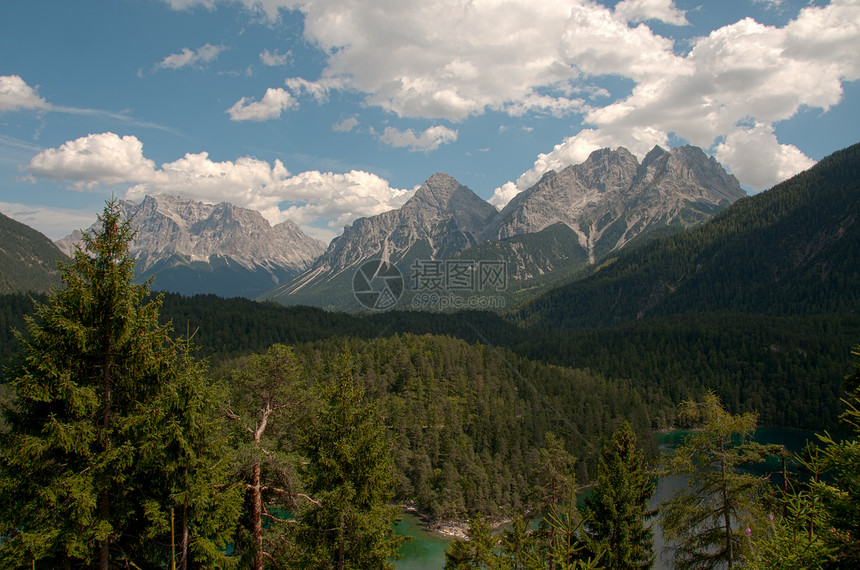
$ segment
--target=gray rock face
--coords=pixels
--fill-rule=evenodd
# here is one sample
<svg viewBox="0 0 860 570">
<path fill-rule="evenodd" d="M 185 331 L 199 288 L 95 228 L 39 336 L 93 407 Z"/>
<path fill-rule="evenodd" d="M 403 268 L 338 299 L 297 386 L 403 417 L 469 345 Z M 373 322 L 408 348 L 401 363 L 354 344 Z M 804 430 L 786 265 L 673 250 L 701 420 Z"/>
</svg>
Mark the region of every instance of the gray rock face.
<svg viewBox="0 0 860 570">
<path fill-rule="evenodd" d="M 211 272 L 218 268 L 230 267 L 233 274 L 268 274 L 265 280 L 270 287 L 307 269 L 324 250 L 324 244 L 304 234 L 294 222 L 286 221 L 273 226 L 258 212 L 223 203 L 212 205 L 175 196 L 146 196 L 141 203 L 121 202 L 123 213 L 130 218 L 137 233 L 131 252 L 136 259 L 136 273 L 141 276 L 157 270 L 156 286 L 162 273 L 182 267 L 185 272 Z M 80 241 L 80 231 L 56 242 L 64 252 L 70 252 L 74 243 Z M 237 291 L 218 291 L 224 293 L 245 294 L 239 278 L 232 278 Z M 167 287 L 167 289 L 187 292 L 181 287 Z M 211 292 L 204 287 L 199 292 Z"/>
<path fill-rule="evenodd" d="M 324 289 L 327 302 L 341 303 L 341 297 L 350 301 L 351 271 L 345 271 L 368 259 L 381 259 L 407 266 L 411 259 L 442 259 L 476 245 L 490 220 L 498 213 L 496 209 L 448 174 L 436 173 L 429 178 L 401 208 L 370 217 L 357 219 L 352 225 L 345 227 L 343 234 L 332 241 L 324 255 L 318 258 L 313 267 L 292 282 L 278 287 L 266 293 L 265 297 L 289 304 L 293 302 L 320 303 L 319 292 Z"/>
<path fill-rule="evenodd" d="M 465 249 L 477 243 L 489 220 L 498 213 L 494 208 L 448 174 L 438 173 L 428 178 L 407 203 L 400 208 L 371 217 L 358 219 L 350 226 L 346 227 L 342 235 L 333 240 L 325 254 L 318 260 L 314 267 L 326 266 L 329 270 L 338 271 L 374 256 L 401 258 L 419 242 L 427 249 L 426 254 L 435 258 L 442 258 Z"/>
<path fill-rule="evenodd" d="M 685 146 L 668 151 L 656 146 L 640 164 L 632 154 L 622 147 L 615 150 L 603 149 L 593 152 L 584 163 L 566 168 L 560 172 L 550 171 L 534 186 L 518 195 L 502 210 L 483 236 L 487 239 L 497 239 L 540 231 L 558 222 L 564 223 L 576 232 L 580 244 L 587 252 L 592 261 L 609 252 L 621 248 L 639 235 L 664 227 L 679 224 L 687 226 L 702 222 L 737 199 L 746 195 L 735 177 L 729 174 L 714 160 L 697 147 Z"/>
</svg>

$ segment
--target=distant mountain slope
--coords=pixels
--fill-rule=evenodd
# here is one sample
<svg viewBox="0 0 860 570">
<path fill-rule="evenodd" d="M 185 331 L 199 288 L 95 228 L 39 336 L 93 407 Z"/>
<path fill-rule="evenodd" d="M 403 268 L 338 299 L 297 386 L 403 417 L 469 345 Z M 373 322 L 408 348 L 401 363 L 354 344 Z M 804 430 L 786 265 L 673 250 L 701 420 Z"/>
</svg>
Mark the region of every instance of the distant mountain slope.
<svg viewBox="0 0 860 570">
<path fill-rule="evenodd" d="M 238 207 L 228 203 L 208 204 L 174 196 L 146 196 L 141 203 L 122 202 L 124 213 L 133 220 L 137 233 L 132 252 L 137 262 L 136 273 L 141 279 L 154 275 L 153 288 L 187 294 L 212 293 L 227 297 L 235 296 L 254 297 L 274 285 L 291 279 L 306 269 L 325 250 L 322 243 L 306 235 L 291 220 L 272 226 L 259 212 Z M 74 234 L 57 243 L 67 251 L 80 236 Z"/>
<path fill-rule="evenodd" d="M 740 200 L 703 226 L 638 248 L 586 279 L 554 290 L 516 309 L 515 316 L 522 321 L 544 327 L 576 327 L 605 325 L 633 320 L 649 314 L 667 315 L 689 311 L 714 311 L 725 310 L 776 315 L 795 315 L 858 310 L 860 283 L 860 222 L 860 143 L 829 156 L 809 170 L 758 195 Z"/>
<path fill-rule="evenodd" d="M 34 229 L 0 213 L 0 277 L 0 294 L 33 292 L 38 293 L 46 292 L 54 285 L 59 285 L 60 279 L 57 264 L 57 260 L 66 260 L 66 256 L 57 248 L 50 239 Z"/>
<path fill-rule="evenodd" d="M 443 259 L 478 243 L 480 234 L 485 230 L 489 219 L 496 215 L 496 209 L 448 174 L 438 172 L 429 177 L 402 208 L 370 217 L 360 218 L 345 228 L 343 234 L 333 240 L 324 254 L 318 258 L 311 268 L 292 282 L 281 285 L 265 293 L 262 298 L 290 305 L 304 304 L 354 310 L 360 307 L 352 294 L 352 281 L 356 270 L 363 261 L 381 259 L 398 266 L 405 277 L 411 262 L 416 259 Z"/>
</svg>

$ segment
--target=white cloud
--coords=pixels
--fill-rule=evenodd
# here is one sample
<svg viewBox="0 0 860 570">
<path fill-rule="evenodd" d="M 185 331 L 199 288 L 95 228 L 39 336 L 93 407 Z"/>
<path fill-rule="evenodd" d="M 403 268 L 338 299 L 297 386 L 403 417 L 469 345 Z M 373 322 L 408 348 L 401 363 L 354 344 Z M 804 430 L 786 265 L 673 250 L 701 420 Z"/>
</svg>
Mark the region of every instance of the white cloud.
<svg viewBox="0 0 860 570">
<path fill-rule="evenodd" d="M 208 43 L 195 50 L 190 49 L 186 47 L 179 53 L 172 54 L 164 58 L 156 67 L 160 69 L 177 69 L 201 63 L 207 63 L 213 61 L 220 53 L 226 49 L 224 46 L 216 46 Z"/>
<path fill-rule="evenodd" d="M 22 78 L 16 75 L 0 76 L 0 112 L 16 111 L 22 109 L 45 109 L 49 107 L 48 103 L 41 97 L 37 93 L 35 89 L 27 84 Z"/>
<path fill-rule="evenodd" d="M 650 20 L 658 20 L 670 24 L 680 26 L 689 25 L 684 12 L 676 7 L 673 0 L 623 0 L 615 6 L 614 10 L 615 14 L 624 20 L 632 23 L 643 22 Z"/>
<path fill-rule="evenodd" d="M 764 124 L 758 124 L 751 127 L 740 129 L 729 135 L 726 140 L 717 145 L 715 156 L 721 163 L 731 165 L 732 173 L 756 191 L 765 189 L 800 172 L 813 166 L 816 162 L 805 156 L 796 146 L 779 144 L 771 126 Z"/>
<path fill-rule="evenodd" d="M 93 189 L 101 185 L 111 185 L 128 182 L 135 182 L 151 179 L 156 164 L 143 156 L 141 142 L 134 136 L 120 136 L 114 133 L 109 132 L 100 134 L 93 134 L 63 143 L 59 148 L 46 149 L 31 159 L 25 170 L 32 176 L 60 181 L 73 181 L 72 189 L 83 190 Z"/>
<path fill-rule="evenodd" d="M 210 203 L 226 201 L 244 207 L 259 210 L 273 225 L 288 218 L 302 225 L 304 230 L 317 237 L 330 239 L 345 225 L 362 216 L 373 215 L 401 206 L 413 192 L 390 187 L 387 181 L 374 174 L 355 170 L 345 173 L 326 173 L 312 171 L 291 175 L 278 159 L 273 164 L 250 157 L 240 157 L 233 161 L 213 161 L 206 152 L 192 153 L 156 168 L 155 162 L 143 156 L 143 144 L 133 136 L 120 137 L 112 132 L 69 141 L 57 148 L 45 150 L 34 157 L 26 169 L 31 177 L 72 182 L 72 188 L 80 190 L 122 184 L 129 185 L 125 198 L 138 201 L 146 195 L 175 194 Z M 284 202 L 290 204 L 284 210 L 281 206 Z"/>
<path fill-rule="evenodd" d="M 354 116 L 345 119 L 336 124 L 332 127 L 335 132 L 349 132 L 356 127 L 359 123 L 358 118 Z"/>
<path fill-rule="evenodd" d="M 304 36 L 328 58 L 319 79 L 290 78 L 286 84 L 295 97 L 304 91 L 321 100 L 333 89 L 363 93 L 366 102 L 401 116 L 458 121 L 493 110 L 515 115 L 538 112 L 581 113 L 588 131 L 565 141 L 535 162 L 535 169 L 522 176 L 516 187 L 533 178 L 542 163 L 553 164 L 592 145 L 637 147 L 647 140 L 666 141 L 673 136 L 707 149 L 736 135 L 740 139 L 751 122 L 766 130 L 805 107 L 828 109 L 842 100 L 842 82 L 860 80 L 860 1 L 832 0 L 825 6 L 806 5 L 783 27 L 767 26 L 747 18 L 693 40 L 690 51 L 678 50 L 673 40 L 656 34 L 641 21 L 657 20 L 678 25 L 686 24 L 686 15 L 671 0 L 623 0 L 612 9 L 590 0 L 508 0 L 504 2 L 445 0 L 404 0 L 370 3 L 339 0 L 241 0 L 250 9 L 275 21 L 283 8 L 304 13 Z M 580 99 L 571 94 L 597 92 L 600 76 L 616 76 L 634 82 L 630 95 L 602 106 L 597 99 Z M 769 146 L 777 163 L 784 157 L 783 144 Z M 403 142 L 405 133 L 392 130 L 388 139 Z M 739 174 L 742 183 L 759 186 L 763 181 L 746 180 Z M 745 170 L 727 162 L 737 173 Z M 172 0 L 187 5 L 194 0 Z"/>
<path fill-rule="evenodd" d="M 556 145 L 551 152 L 539 155 L 534 164 L 533 168 L 522 174 L 515 183 L 509 182 L 496 189 L 489 202 L 501 210 L 517 193 L 526 189 L 537 183 L 543 174 L 550 170 L 560 171 L 568 166 L 583 163 L 593 151 L 603 148 L 615 148 L 622 146 L 641 159 L 656 145 L 668 148 L 668 137 L 656 129 L 644 128 L 635 131 L 619 132 L 607 129 L 601 130 L 585 129 Z"/>
<path fill-rule="evenodd" d="M 273 53 L 267 49 L 262 52 L 259 55 L 260 60 L 264 65 L 273 67 L 286 65 L 290 53 L 289 51 L 283 54 L 278 53 L 277 48 Z"/>
<path fill-rule="evenodd" d="M 290 93 L 281 88 L 269 88 L 261 101 L 255 101 L 244 96 L 232 106 L 227 112 L 233 121 L 241 121 L 248 120 L 259 122 L 280 117 L 282 111 L 295 107 L 297 103 Z"/>
<path fill-rule="evenodd" d="M 416 135 L 412 128 L 403 131 L 387 126 L 379 137 L 379 140 L 393 147 L 400 148 L 405 147 L 412 151 L 417 151 L 428 152 L 436 149 L 443 144 L 448 144 L 457 140 L 458 131 L 437 124 Z"/>
</svg>

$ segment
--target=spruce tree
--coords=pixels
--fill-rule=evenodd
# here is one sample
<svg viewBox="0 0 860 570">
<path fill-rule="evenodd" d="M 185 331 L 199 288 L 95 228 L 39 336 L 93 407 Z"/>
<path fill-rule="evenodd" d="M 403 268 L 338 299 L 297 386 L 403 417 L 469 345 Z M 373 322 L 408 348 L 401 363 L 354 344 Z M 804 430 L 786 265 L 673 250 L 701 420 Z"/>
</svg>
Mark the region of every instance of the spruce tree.
<svg viewBox="0 0 860 570">
<path fill-rule="evenodd" d="M 683 402 L 681 417 L 699 423 L 699 429 L 688 436 L 684 443 L 676 449 L 669 463 L 669 473 L 688 475 L 687 488 L 681 490 L 661 505 L 661 522 L 664 534 L 674 544 L 676 568 L 696 568 L 735 567 L 742 559 L 743 540 L 746 530 L 757 532 L 765 519 L 759 501 L 765 481 L 761 478 L 738 470 L 741 465 L 759 462 L 776 449 L 749 441 L 756 426 L 756 414 L 749 412 L 735 416 L 725 411 L 718 397 L 712 392 L 708 392 L 701 402 Z"/>
<path fill-rule="evenodd" d="M 150 480 L 146 489 L 145 512 L 150 524 L 141 545 L 148 554 L 147 558 L 156 562 L 162 561 L 169 550 L 179 569 L 207 567 L 232 568 L 239 562 L 236 557 L 228 555 L 241 509 L 245 486 L 228 483 L 232 467 L 227 435 L 218 406 L 225 387 L 209 381 L 205 364 L 191 357 L 192 343 L 187 337 L 177 343 L 178 357 L 178 373 L 169 380 L 153 404 L 151 416 L 140 426 L 148 446 L 142 448 L 138 469 Z"/>
<path fill-rule="evenodd" d="M 289 433 L 294 426 L 307 418 L 308 382 L 300 361 L 291 347 L 275 344 L 264 354 L 252 355 L 241 362 L 232 372 L 232 391 L 225 415 L 234 423 L 238 445 L 233 462 L 240 472 L 241 484 L 245 492 L 247 509 L 243 521 L 243 528 L 237 537 L 237 549 L 243 557 L 242 563 L 255 570 L 262 570 L 265 559 L 276 560 L 286 556 L 274 551 L 276 546 L 280 551 L 290 546 L 285 539 L 284 512 L 294 510 L 297 491 L 295 476 L 297 459 L 294 452 L 294 443 Z"/>
<path fill-rule="evenodd" d="M 396 482 L 393 467 L 392 450 L 382 421 L 373 403 L 364 401 L 364 389 L 353 377 L 350 364 L 344 360 L 334 380 L 320 389 L 318 409 L 306 426 L 301 437 L 301 450 L 306 462 L 302 472 L 305 489 L 313 499 L 300 514 L 300 522 L 296 538 L 300 554 L 297 567 L 341 570 L 375 568 L 393 568 L 392 562 L 403 539 L 395 535 L 392 524 L 399 510 L 397 506 L 390 505 Z"/>
<path fill-rule="evenodd" d="M 26 335 L 18 334 L 23 353 L 21 365 L 9 375 L 13 396 L 12 404 L 4 410 L 7 427 L 0 449 L 0 565 L 6 568 L 31 567 L 57 568 L 98 567 L 105 570 L 117 562 L 131 565 L 148 523 L 141 500 L 146 484 L 136 467 L 144 444 L 139 426 L 152 411 L 150 407 L 165 382 L 175 373 L 176 353 L 169 339 L 169 327 L 158 324 L 159 299 L 147 300 L 148 285 L 133 285 L 133 261 L 128 252 L 133 233 L 127 220 L 122 220 L 119 204 L 110 200 L 99 218 L 98 229 L 83 236 L 83 247 L 78 247 L 71 261 L 60 265 L 63 287 L 50 293 L 46 304 L 37 304 L 36 316 L 26 318 Z"/>
<path fill-rule="evenodd" d="M 656 487 L 653 478 L 646 473 L 643 453 L 637 445 L 636 437 L 628 423 L 624 422 L 620 430 L 614 433 L 604 445 L 598 463 L 597 484 L 592 495 L 586 499 L 583 514 L 591 548 L 595 552 L 604 552 L 601 562 L 606 568 L 625 569 L 649 568 L 654 564 L 653 541 L 653 530 L 645 523 L 650 514 L 647 504 Z"/>
</svg>

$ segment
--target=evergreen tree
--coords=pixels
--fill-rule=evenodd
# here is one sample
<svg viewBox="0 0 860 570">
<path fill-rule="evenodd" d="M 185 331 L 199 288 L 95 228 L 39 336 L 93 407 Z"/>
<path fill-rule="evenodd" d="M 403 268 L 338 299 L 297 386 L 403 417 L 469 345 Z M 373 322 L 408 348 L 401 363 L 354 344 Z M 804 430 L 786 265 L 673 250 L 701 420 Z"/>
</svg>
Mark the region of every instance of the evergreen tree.
<svg viewBox="0 0 860 570">
<path fill-rule="evenodd" d="M 741 465 L 762 461 L 765 456 L 777 451 L 771 447 L 748 442 L 756 426 L 756 415 L 752 413 L 733 415 L 724 410 L 718 397 L 709 391 L 701 402 L 683 402 L 681 417 L 699 423 L 699 430 L 687 437 L 684 444 L 676 448 L 669 465 L 669 473 L 688 475 L 687 488 L 681 490 L 661 505 L 661 522 L 665 537 L 674 542 L 676 568 L 710 568 L 726 566 L 731 569 L 741 561 L 742 541 L 746 529 L 758 531 L 765 517 L 760 507 L 759 500 L 765 480 L 754 475 L 737 471 Z"/>
<path fill-rule="evenodd" d="M 14 400 L 4 412 L 7 426 L 0 449 L 0 564 L 7 568 L 25 567 L 68 568 L 96 566 L 105 570 L 119 561 L 128 565 L 144 561 L 132 559 L 149 524 L 141 499 L 148 484 L 135 467 L 146 444 L 139 426 L 152 412 L 152 405 L 164 384 L 176 375 L 177 354 L 169 339 L 169 328 L 158 324 L 159 299 L 146 301 L 147 285 L 133 285 L 133 261 L 128 252 L 133 233 L 127 220 L 123 222 L 117 201 L 107 203 L 96 231 L 83 235 L 84 248 L 78 247 L 71 262 L 60 266 L 64 287 L 53 292 L 45 304 L 37 304 L 36 317 L 26 318 L 27 337 L 19 335 L 23 353 L 21 365 L 9 375 Z"/>
<path fill-rule="evenodd" d="M 240 442 L 234 461 L 241 471 L 242 484 L 247 492 L 248 511 L 245 518 L 247 534 L 243 531 L 237 538 L 237 547 L 244 556 L 243 562 L 255 570 L 262 570 L 266 558 L 273 560 L 285 557 L 272 550 L 289 546 L 283 539 L 284 514 L 295 507 L 298 484 L 295 477 L 297 458 L 288 431 L 307 415 L 307 404 L 309 397 L 308 380 L 292 347 L 275 344 L 264 354 L 253 355 L 242 361 L 232 373 L 232 392 L 226 415 L 237 427 L 237 438 Z M 274 540 L 265 540 L 266 534 L 273 535 Z"/>
<path fill-rule="evenodd" d="M 216 404 L 225 387 L 209 383 L 205 364 L 191 358 L 192 342 L 187 338 L 177 344 L 179 356 L 179 373 L 165 387 L 153 406 L 153 414 L 141 428 L 148 435 L 138 467 L 151 482 L 145 490 L 148 497 L 144 509 L 152 524 L 141 546 L 149 545 L 150 558 L 160 563 L 168 546 L 180 569 L 207 567 L 229 568 L 237 561 L 235 557 L 227 555 L 242 504 L 243 486 L 224 484 L 229 480 L 230 468 L 228 442 Z"/>
<path fill-rule="evenodd" d="M 538 533 L 539 540 L 550 570 L 558 568 L 558 559 L 560 544 L 559 530 L 563 527 L 574 526 L 578 527 L 579 518 L 575 516 L 575 508 L 570 509 L 571 516 L 566 521 L 564 516 L 565 508 L 575 504 L 575 476 L 573 471 L 576 460 L 565 448 L 562 440 L 552 432 L 546 432 L 544 439 L 544 445 L 538 452 L 538 459 L 533 476 L 536 484 L 532 491 L 533 503 L 543 518 Z"/>
<path fill-rule="evenodd" d="M 624 422 L 621 429 L 613 434 L 603 447 L 598 464 L 597 485 L 591 497 L 587 497 L 583 515 L 586 520 L 585 526 L 593 552 L 605 551 L 601 562 L 606 567 L 624 569 L 649 568 L 654 564 L 653 541 L 653 532 L 645 521 L 651 514 L 647 508 L 648 501 L 655 489 L 654 479 L 646 473 L 643 453 L 637 446 L 636 437 L 628 423 Z"/>
<path fill-rule="evenodd" d="M 338 569 L 393 568 L 391 561 L 396 558 L 397 550 L 403 539 L 395 535 L 392 524 L 399 508 L 388 503 L 393 496 L 396 480 L 393 469 L 392 452 L 382 421 L 373 403 L 364 402 L 364 390 L 353 377 L 349 365 L 342 364 L 339 377 L 321 390 L 318 410 L 307 424 L 300 439 L 302 452 L 307 462 L 302 471 L 304 487 L 313 499 L 300 514 L 300 523 L 296 537 L 299 553 L 298 568 Z"/>
<path fill-rule="evenodd" d="M 445 554 L 446 560 L 444 570 L 468 570 L 472 569 L 491 570 L 509 567 L 502 564 L 502 558 L 494 553 L 496 540 L 491 531 L 486 518 L 477 514 L 471 521 L 464 538 L 455 538 L 449 544 Z"/>
</svg>

